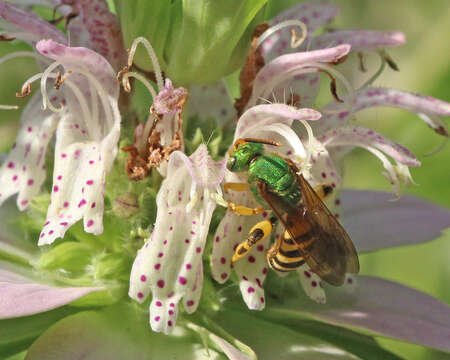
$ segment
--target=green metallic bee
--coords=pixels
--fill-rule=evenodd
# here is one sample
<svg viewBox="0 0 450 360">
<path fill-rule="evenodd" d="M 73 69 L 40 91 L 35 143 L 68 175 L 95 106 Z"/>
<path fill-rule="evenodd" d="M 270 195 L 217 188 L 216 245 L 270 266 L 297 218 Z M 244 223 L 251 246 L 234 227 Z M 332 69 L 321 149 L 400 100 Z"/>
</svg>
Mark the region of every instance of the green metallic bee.
<svg viewBox="0 0 450 360">
<path fill-rule="evenodd" d="M 247 238 L 237 246 L 231 263 L 234 263 L 246 255 L 253 245 L 267 237 L 271 232 L 277 220 L 281 221 L 287 231 L 271 246 L 266 255 L 269 266 L 276 271 L 285 272 L 294 270 L 306 262 L 312 270 L 325 281 L 336 286 L 343 285 L 346 273 L 359 273 L 358 255 L 352 242 L 343 228 L 321 200 L 332 192 L 332 186 L 324 184 L 313 189 L 293 162 L 276 154 L 265 154 L 263 145 L 281 146 L 275 142 L 251 138 L 237 139 L 228 159 L 227 169 L 234 172 L 248 172 L 248 183 L 224 183 L 224 190 L 245 191 L 250 190 L 261 207 L 251 208 L 228 202 L 229 208 L 237 214 L 247 216 L 260 213 L 266 209 L 271 209 L 275 216 L 260 222 L 251 229 Z"/>
</svg>

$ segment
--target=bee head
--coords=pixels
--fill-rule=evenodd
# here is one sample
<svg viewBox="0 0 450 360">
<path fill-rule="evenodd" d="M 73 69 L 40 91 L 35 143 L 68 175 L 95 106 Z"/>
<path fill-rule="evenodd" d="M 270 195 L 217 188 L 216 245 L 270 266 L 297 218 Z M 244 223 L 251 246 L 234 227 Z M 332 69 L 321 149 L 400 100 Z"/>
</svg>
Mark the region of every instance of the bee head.
<svg viewBox="0 0 450 360">
<path fill-rule="evenodd" d="M 228 154 L 230 155 L 228 160 L 227 167 L 230 171 L 238 172 L 248 170 L 251 161 L 255 158 L 262 155 L 264 153 L 264 149 L 263 144 L 273 145 L 276 146 L 280 146 L 279 144 L 272 141 L 261 140 L 259 139 L 246 138 L 244 139 L 239 139 L 235 142 L 233 150 Z"/>
</svg>

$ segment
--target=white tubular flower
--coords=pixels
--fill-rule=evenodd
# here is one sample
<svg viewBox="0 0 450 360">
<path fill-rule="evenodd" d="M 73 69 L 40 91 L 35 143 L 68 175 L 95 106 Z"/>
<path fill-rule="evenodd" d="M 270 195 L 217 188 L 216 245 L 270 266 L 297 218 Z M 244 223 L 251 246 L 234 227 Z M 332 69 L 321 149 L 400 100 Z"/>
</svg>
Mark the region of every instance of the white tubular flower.
<svg viewBox="0 0 450 360">
<path fill-rule="evenodd" d="M 120 117 L 118 106 L 119 89 L 112 66 L 99 54 L 87 48 L 72 48 L 47 39 L 37 43 L 37 49 L 44 55 L 56 61 L 42 75 L 41 83 L 44 105 L 56 111 L 60 117 L 57 132 L 51 201 L 47 215 L 47 220 L 39 238 L 39 245 L 49 244 L 59 237 L 63 237 L 67 229 L 74 223 L 83 218 L 85 232 L 100 234 L 103 230 L 103 192 L 105 181 L 105 176 L 115 159 L 120 130 Z M 56 76 L 50 72 L 59 66 L 63 67 L 69 75 L 61 86 L 61 90 L 67 103 L 58 109 L 52 104 L 53 99 L 49 99 L 46 89 L 47 78 Z"/>
<path fill-rule="evenodd" d="M 168 163 L 167 176 L 158 192 L 157 201 L 158 210 L 156 222 L 151 236 L 139 252 L 133 265 L 130 281 L 129 297 L 141 303 L 152 293 L 152 300 L 150 306 L 150 322 L 152 329 L 159 332 L 170 333 L 174 328 L 178 311 L 178 304 L 182 299 L 184 308 L 188 313 L 194 312 L 198 306 L 203 282 L 202 256 L 212 214 L 216 206 L 214 194 L 220 191 L 220 184 L 223 180 L 225 168 L 225 160 L 214 162 L 208 154 L 206 146 L 202 144 L 189 158 L 180 151 L 173 152 Z"/>
</svg>

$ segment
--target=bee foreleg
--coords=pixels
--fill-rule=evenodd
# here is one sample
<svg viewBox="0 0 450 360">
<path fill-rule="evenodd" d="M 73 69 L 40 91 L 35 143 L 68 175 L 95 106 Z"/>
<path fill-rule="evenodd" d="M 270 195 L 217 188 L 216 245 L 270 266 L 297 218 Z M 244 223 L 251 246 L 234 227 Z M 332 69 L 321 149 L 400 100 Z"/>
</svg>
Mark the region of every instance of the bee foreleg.
<svg viewBox="0 0 450 360">
<path fill-rule="evenodd" d="M 264 220 L 258 223 L 249 231 L 247 239 L 242 242 L 236 247 L 235 252 L 232 258 L 232 264 L 233 264 L 248 254 L 252 246 L 266 238 L 272 232 L 274 224 L 276 220 L 275 218 L 268 220 Z"/>
<path fill-rule="evenodd" d="M 241 183 L 225 182 L 223 185 L 224 192 L 227 193 L 228 193 L 229 190 L 231 190 L 239 192 L 248 191 L 249 189 L 249 184 L 247 183 Z"/>
<path fill-rule="evenodd" d="M 235 204 L 234 202 L 228 201 L 228 209 L 239 215 L 249 216 L 253 215 L 258 214 L 264 211 L 264 207 L 252 208 Z"/>
</svg>

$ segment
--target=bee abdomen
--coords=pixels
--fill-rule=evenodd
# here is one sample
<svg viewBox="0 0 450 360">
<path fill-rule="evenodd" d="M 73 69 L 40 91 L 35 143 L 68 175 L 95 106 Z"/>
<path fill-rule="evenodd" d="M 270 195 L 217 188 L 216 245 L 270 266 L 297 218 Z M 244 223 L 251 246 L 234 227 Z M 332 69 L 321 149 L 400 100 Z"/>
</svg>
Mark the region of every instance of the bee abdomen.
<svg viewBox="0 0 450 360">
<path fill-rule="evenodd" d="M 269 257 L 268 261 L 271 268 L 276 271 L 282 272 L 286 272 L 295 270 L 305 262 L 302 256 L 298 250 L 296 245 L 292 243 L 287 242 L 288 239 L 284 239 L 279 251 Z"/>
</svg>

